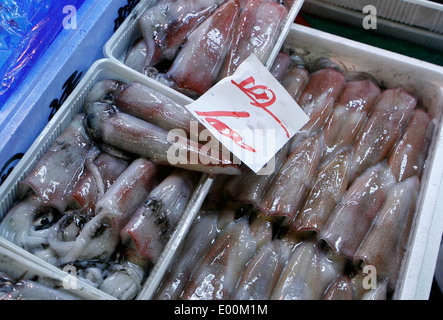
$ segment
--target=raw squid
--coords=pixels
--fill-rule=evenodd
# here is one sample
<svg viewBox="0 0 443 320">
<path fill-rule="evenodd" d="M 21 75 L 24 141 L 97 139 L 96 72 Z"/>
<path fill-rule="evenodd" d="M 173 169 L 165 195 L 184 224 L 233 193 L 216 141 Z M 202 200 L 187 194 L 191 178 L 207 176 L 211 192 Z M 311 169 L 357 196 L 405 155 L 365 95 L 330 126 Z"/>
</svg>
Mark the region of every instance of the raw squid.
<svg viewBox="0 0 443 320">
<path fill-rule="evenodd" d="M 321 132 L 301 142 L 288 157 L 282 166 L 276 174 L 271 184 L 264 195 L 260 203 L 260 214 L 270 219 L 280 216 L 286 216 L 289 223 L 293 220 L 304 198 L 308 188 L 313 180 L 319 164 L 323 149 L 323 137 Z"/>
<path fill-rule="evenodd" d="M 325 142 L 325 148 L 324 157 L 326 158 L 332 154 L 339 151 L 343 148 L 354 144 L 361 129 L 365 123 L 368 115 L 370 111 L 381 92 L 380 88 L 376 84 L 370 80 L 364 80 L 360 81 L 348 81 L 324 128 Z"/>
<path fill-rule="evenodd" d="M 269 71 L 279 82 L 282 81 L 291 63 L 291 57 L 287 54 L 283 52 L 279 52 L 274 62 Z"/>
<path fill-rule="evenodd" d="M 94 162 L 93 167 L 89 166 L 85 172 L 76 183 L 70 195 L 70 207 L 74 209 L 82 209 L 87 211 L 94 212 L 97 201 L 114 182 L 127 167 L 128 163 L 125 161 L 112 156 L 106 153 L 102 153 Z M 94 171 L 99 171 L 94 173 Z"/>
<path fill-rule="evenodd" d="M 80 298 L 65 291 L 56 289 L 32 280 L 22 279 L 17 281 L 8 275 L 0 271 L 0 300 L 78 300 Z"/>
<path fill-rule="evenodd" d="M 298 104 L 310 118 L 309 122 L 291 139 L 291 151 L 302 141 L 323 127 L 344 87 L 346 83 L 344 74 L 330 68 L 324 68 L 313 73 L 301 94 L 298 100 Z"/>
<path fill-rule="evenodd" d="M 421 177 L 433 128 L 433 125 L 429 116 L 426 112 L 421 109 L 416 109 L 412 115 L 410 120 L 404 131 L 403 135 L 391 153 L 388 158 L 388 162 L 397 180 L 398 181 L 402 181 L 414 175 Z"/>
<path fill-rule="evenodd" d="M 38 196 L 44 206 L 52 206 L 61 212 L 65 211 L 68 205 L 70 194 L 76 182 L 84 172 L 88 154 L 93 147 L 86 135 L 83 128 L 82 123 L 85 115 L 81 114 L 75 117 L 69 125 L 55 140 L 26 177 L 21 183 L 21 187 L 25 190 L 31 188 Z"/>
<path fill-rule="evenodd" d="M 191 127 L 191 122 L 194 121 L 197 123 L 197 119 L 184 107 L 166 96 L 138 82 L 133 82 L 113 98 L 113 103 L 120 111 L 151 123 L 166 130 L 180 129 L 189 134 Z M 198 133 L 201 131 L 201 124 Z"/>
<path fill-rule="evenodd" d="M 94 84 L 89 93 L 84 104 L 85 110 L 87 112 L 89 105 L 96 102 L 111 103 L 116 95 L 121 91 L 126 88 L 127 85 L 123 82 L 111 79 L 105 79 Z"/>
<path fill-rule="evenodd" d="M 375 219 L 368 233 L 354 256 L 354 260 L 363 260 L 365 264 L 374 266 L 377 271 L 377 275 L 380 279 L 384 279 L 388 280 L 388 287 L 393 290 L 396 284 L 412 223 L 413 214 L 415 210 L 420 184 L 419 180 L 417 176 L 413 176 L 395 185 L 390 189 L 385 202 L 382 208 Z"/>
<path fill-rule="evenodd" d="M 27 195 L 24 199 L 19 202 L 10 209 L 0 225 L 0 236 L 30 252 L 44 248 L 48 243 L 48 230 L 59 218 L 61 214 L 56 209 L 49 207 L 43 205 L 41 199 L 32 193 Z"/>
<path fill-rule="evenodd" d="M 219 1 L 211 0 L 197 0 L 187 1 L 183 0 L 175 1 L 167 0 L 160 2 L 156 5 L 148 9 L 139 20 L 139 28 L 146 44 L 145 50 L 142 54 L 146 56 L 144 63 L 144 67 L 154 66 L 161 61 L 165 59 L 172 60 L 190 33 L 199 25 L 216 9 L 219 4 L 226 0 Z"/>
<path fill-rule="evenodd" d="M 245 266 L 255 253 L 258 245 L 257 240 L 252 232 L 247 218 L 244 217 L 239 220 L 228 225 L 222 232 L 204 257 L 195 271 L 188 285 L 185 289 L 181 298 L 187 300 L 221 300 L 232 299 L 238 281 Z"/>
<path fill-rule="evenodd" d="M 155 299 L 160 300 L 178 300 L 184 289 L 192 275 L 195 267 L 200 264 L 200 261 L 215 240 L 219 233 L 217 226 L 218 212 L 210 213 L 194 223 L 186 237 L 180 253 L 171 271 L 167 273 L 166 277 L 156 295 Z"/>
<path fill-rule="evenodd" d="M 240 280 L 233 298 L 235 300 L 269 300 L 279 278 L 279 276 L 291 253 L 291 249 L 283 240 L 275 239 L 262 247 L 248 263 L 244 272 Z"/>
<path fill-rule="evenodd" d="M 299 98 L 309 80 L 309 74 L 306 69 L 296 65 L 290 67 L 284 76 L 281 82 L 282 85 L 292 97 L 295 101 L 299 101 Z"/>
<path fill-rule="evenodd" d="M 239 22 L 234 33 L 232 43 L 219 77 L 220 79 L 233 74 L 241 63 L 251 55 L 255 54 L 262 63 L 265 63 L 269 56 L 277 39 L 278 33 L 288 11 L 284 6 L 270 0 L 249 0 L 245 3 L 239 18 Z"/>
<path fill-rule="evenodd" d="M 335 207 L 347 189 L 350 175 L 350 167 L 352 156 L 352 149 L 348 148 L 339 153 L 328 161 L 324 163 L 317 173 L 311 188 L 300 211 L 293 221 L 292 226 L 295 230 L 305 232 L 314 231 L 318 233 L 323 229 Z"/>
<path fill-rule="evenodd" d="M 148 122 L 118 111 L 114 106 L 96 103 L 87 118 L 87 124 L 90 131 L 97 141 L 99 140 L 123 150 L 136 154 L 158 164 L 177 167 L 214 174 L 239 174 L 240 170 L 229 159 L 225 158 L 219 149 L 208 148 L 211 154 L 203 153 L 204 146 L 192 142 L 178 135 L 169 136 L 168 131 L 158 127 Z M 212 154 L 215 150 L 216 155 Z"/>
<path fill-rule="evenodd" d="M 271 297 L 272 300 L 320 300 L 329 285 L 338 275 L 342 273 L 345 265 L 345 260 L 332 254 L 324 252 L 316 243 L 306 240 L 301 243 L 295 250 L 283 271 L 281 275 L 278 283 Z"/>
<path fill-rule="evenodd" d="M 354 291 L 351 280 L 348 275 L 342 274 L 335 279 L 328 288 L 322 298 L 322 300 L 355 300 Z"/>
<path fill-rule="evenodd" d="M 321 238 L 327 242 L 333 249 L 337 253 L 346 257 L 352 259 L 355 253 L 369 230 L 377 214 L 381 208 L 386 198 L 387 193 L 391 186 L 395 183 L 395 179 L 386 163 L 383 162 L 370 168 L 355 180 L 346 192 L 340 202 L 335 208 L 327 224 L 320 234 Z"/>
<path fill-rule="evenodd" d="M 60 220 L 57 224 L 52 227 L 52 231 L 49 237 L 49 243 L 52 249 L 55 250 L 60 258 L 60 264 L 64 264 L 77 260 L 107 259 L 115 251 L 116 247 L 120 240 L 120 232 L 125 225 L 137 209 L 147 197 L 151 191 L 158 182 L 159 174 L 159 168 L 147 160 L 141 158 L 132 162 L 130 166 L 126 169 L 100 199 L 97 203 L 95 214 L 92 218 L 88 217 L 81 229 L 75 228 L 75 223 L 76 219 L 71 218 L 66 221 Z M 73 229 L 70 233 L 66 231 Z"/>
<path fill-rule="evenodd" d="M 205 93 L 214 83 L 219 73 L 228 50 L 234 29 L 240 10 L 240 6 L 237 0 L 229 0 L 222 5 L 209 17 L 189 35 L 185 44 L 174 61 L 171 67 L 167 73 L 168 76 L 173 79 L 179 88 L 201 95 Z"/>
<path fill-rule="evenodd" d="M 383 92 L 376 103 L 366 124 L 362 130 L 362 132 L 356 143 L 352 168 L 351 180 L 353 180 L 368 168 L 376 164 L 385 158 L 399 139 L 417 103 L 416 99 L 400 88 L 388 89 Z"/>
</svg>

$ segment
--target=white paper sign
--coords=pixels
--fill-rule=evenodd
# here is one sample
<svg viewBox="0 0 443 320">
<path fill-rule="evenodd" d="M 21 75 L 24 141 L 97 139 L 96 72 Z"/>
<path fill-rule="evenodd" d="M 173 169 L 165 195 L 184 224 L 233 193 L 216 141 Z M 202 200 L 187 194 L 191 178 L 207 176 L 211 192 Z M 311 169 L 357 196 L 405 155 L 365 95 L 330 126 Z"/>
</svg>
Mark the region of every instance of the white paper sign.
<svg viewBox="0 0 443 320">
<path fill-rule="evenodd" d="M 256 173 L 266 165 L 274 156 L 293 136 L 299 130 L 309 121 L 308 117 L 285 89 L 260 62 L 257 57 L 253 55 L 244 61 L 233 75 L 223 79 L 193 103 L 186 106 L 189 111 L 232 153 Z"/>
</svg>

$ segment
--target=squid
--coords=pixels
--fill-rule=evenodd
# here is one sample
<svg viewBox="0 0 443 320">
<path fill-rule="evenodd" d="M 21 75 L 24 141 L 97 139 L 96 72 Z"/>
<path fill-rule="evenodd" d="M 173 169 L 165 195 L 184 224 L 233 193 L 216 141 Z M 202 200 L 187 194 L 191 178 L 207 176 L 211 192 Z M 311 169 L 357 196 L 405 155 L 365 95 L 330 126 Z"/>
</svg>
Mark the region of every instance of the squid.
<svg viewBox="0 0 443 320">
<path fill-rule="evenodd" d="M 330 114 L 334 107 L 336 102 L 345 86 L 346 82 L 345 76 L 342 73 L 330 68 L 324 68 L 314 72 L 307 83 L 298 100 L 298 104 L 310 118 L 309 122 L 299 130 L 291 140 L 291 151 L 302 141 L 322 128 L 325 124 Z"/>
<path fill-rule="evenodd" d="M 270 299 L 275 300 L 320 300 L 329 285 L 337 276 L 343 272 L 345 265 L 345 259 L 320 249 L 319 244 L 306 240 L 297 246 L 295 250 L 283 271 Z"/>
<path fill-rule="evenodd" d="M 379 278 L 388 281 L 388 287 L 391 291 L 395 288 L 397 281 L 412 224 L 415 209 L 420 186 L 419 180 L 417 176 L 412 176 L 403 181 L 399 182 L 392 186 L 388 193 L 384 204 L 374 221 L 368 233 L 364 239 L 353 257 L 354 261 L 362 260 L 367 265 L 371 265 L 375 267 Z"/>
<path fill-rule="evenodd" d="M 80 298 L 62 289 L 56 289 L 44 284 L 34 281 L 26 279 L 22 279 L 17 281 L 7 274 L 0 272 L 0 300 L 80 300 Z"/>
<path fill-rule="evenodd" d="M 10 209 L 0 225 L 0 236 L 26 250 L 30 252 L 41 250 L 48 245 L 49 228 L 60 219 L 61 213 L 54 208 L 44 205 L 39 197 L 33 193 L 28 194 Z"/>
<path fill-rule="evenodd" d="M 83 110 L 87 113 L 89 105 L 95 103 L 95 102 L 112 103 L 114 99 L 114 97 L 127 87 L 127 84 L 121 81 L 116 80 L 112 79 L 107 79 L 96 82 L 93 86 L 89 92 L 84 104 L 85 110 Z"/>
<path fill-rule="evenodd" d="M 155 300 L 178 300 L 189 281 L 192 276 L 195 266 L 200 264 L 202 258 L 216 239 L 220 231 L 217 227 L 218 215 L 216 211 L 203 216 L 200 220 L 195 221 L 185 239 L 178 258 L 177 259 L 170 272 L 168 272 L 165 279 L 161 285 L 155 296 Z"/>
<path fill-rule="evenodd" d="M 70 195 L 70 207 L 74 209 L 82 209 L 91 212 L 95 212 L 95 206 L 98 200 L 123 172 L 128 166 L 127 161 L 117 158 L 106 153 L 101 153 L 78 180 Z"/>
<path fill-rule="evenodd" d="M 323 136 L 320 131 L 319 133 L 301 142 L 292 152 L 278 171 L 263 197 L 259 206 L 260 214 L 268 219 L 272 219 L 276 217 L 286 217 L 286 223 L 292 222 L 300 207 L 307 191 L 314 178 L 318 168 L 323 149 Z"/>
<path fill-rule="evenodd" d="M 160 2 L 145 12 L 139 20 L 139 28 L 145 43 L 141 55 L 145 55 L 145 59 L 143 65 L 144 68 L 154 66 L 165 59 L 172 60 L 181 46 L 182 46 L 189 34 L 207 18 L 223 1 L 208 0 L 178 1 L 167 0 Z M 130 56 L 134 59 L 133 55 L 137 53 L 131 52 Z"/>
<path fill-rule="evenodd" d="M 80 114 L 75 117 L 65 130 L 57 137 L 31 171 L 20 184 L 21 191 L 24 195 L 29 188 L 34 191 L 45 206 L 50 206 L 56 209 L 60 212 L 64 212 L 68 206 L 69 201 L 69 197 L 75 184 L 84 172 L 88 156 L 96 157 L 96 153 L 91 153 L 93 146 L 86 134 L 82 125 L 85 114 Z"/>
<path fill-rule="evenodd" d="M 351 184 L 338 205 L 334 209 L 325 227 L 320 233 L 320 237 L 337 253 L 352 260 L 353 256 L 359 247 L 370 228 L 379 211 L 382 207 L 389 189 L 395 184 L 395 178 L 386 163 L 382 162 L 368 169 Z"/>
<path fill-rule="evenodd" d="M 78 226 L 75 222 L 80 220 L 75 216 L 83 216 L 81 212 L 74 211 L 52 227 L 48 240 L 50 247 L 59 255 L 59 266 L 78 260 L 89 260 L 98 259 L 103 261 L 108 259 L 114 252 L 120 240 L 120 232 L 154 187 L 158 184 L 158 180 L 161 173 L 158 167 L 145 159 L 140 158 L 133 161 L 98 201 L 94 215 L 84 216 L 82 225 Z"/>
<path fill-rule="evenodd" d="M 114 106 L 95 102 L 93 111 L 88 115 L 86 123 L 90 134 L 94 139 L 108 144 L 125 151 L 136 154 L 160 165 L 171 166 L 212 174 L 226 174 L 233 175 L 240 174 L 240 171 L 235 164 L 218 149 L 211 148 L 207 148 L 206 153 L 203 151 L 206 147 L 190 141 L 183 137 L 167 131 L 148 122 L 118 111 Z"/>
<path fill-rule="evenodd" d="M 418 101 L 402 88 L 386 89 L 381 95 L 373 108 L 370 116 L 362 131 L 362 132 L 355 145 L 354 157 L 352 167 L 351 181 L 353 180 L 368 168 L 378 163 L 386 157 L 399 139 Z"/>
<path fill-rule="evenodd" d="M 299 232 L 314 232 L 318 233 L 323 230 L 332 212 L 348 188 L 348 184 L 350 175 L 350 167 L 352 156 L 352 148 L 346 148 L 321 166 L 318 171 L 302 207 L 292 223 L 291 227 Z"/>
<path fill-rule="evenodd" d="M 351 280 L 349 276 L 345 274 L 341 274 L 331 283 L 326 291 L 323 296 L 321 300 L 355 300 L 355 295 L 353 286 Z"/>
<path fill-rule="evenodd" d="M 240 6 L 237 0 L 228 0 L 221 6 L 189 35 L 185 44 L 175 59 L 167 74 L 177 85 L 179 89 L 202 95 L 213 85 L 216 80 L 228 51 L 232 36 L 240 11 Z"/>
<path fill-rule="evenodd" d="M 283 52 L 279 52 L 274 62 L 269 71 L 274 77 L 274 78 L 280 82 L 282 81 L 291 64 L 291 58 L 288 54 Z"/>
<path fill-rule="evenodd" d="M 177 103 L 168 97 L 138 82 L 133 82 L 116 95 L 112 102 L 120 111 L 143 120 L 151 123 L 163 129 L 167 130 L 180 129 L 189 134 L 192 122 L 198 123 L 198 120 L 183 106 Z M 200 124 L 196 133 L 200 133 L 202 126 Z"/>
<path fill-rule="evenodd" d="M 281 82 L 282 85 L 287 91 L 295 101 L 299 101 L 300 95 L 301 95 L 309 80 L 309 74 L 306 69 L 302 67 L 297 65 L 293 65 L 287 71 L 283 78 Z"/>
<path fill-rule="evenodd" d="M 234 300 L 269 300 L 281 273 L 291 253 L 291 248 L 284 240 L 275 239 L 262 247 L 248 263 L 242 276 L 238 283 L 236 291 L 233 297 Z"/>
<path fill-rule="evenodd" d="M 221 300 L 232 299 L 233 294 L 235 293 L 236 285 L 248 261 L 252 258 L 256 251 L 258 246 L 258 234 L 253 233 L 249 224 L 248 218 L 244 217 L 227 226 L 220 234 L 217 239 L 198 265 L 190 281 L 184 290 L 181 299 L 186 300 Z M 262 244 L 264 239 L 261 237 Z M 269 242 L 271 238 L 267 238 Z"/>
<path fill-rule="evenodd" d="M 430 143 L 430 140 L 434 126 L 428 114 L 423 109 L 416 109 L 413 113 L 409 122 L 406 127 L 404 132 L 397 144 L 391 152 L 388 158 L 388 163 L 395 176 L 398 181 L 402 181 L 415 175 L 421 177 L 423 170 L 428 148 Z"/>
<path fill-rule="evenodd" d="M 344 148 L 354 144 L 360 131 L 365 123 L 370 112 L 374 104 L 381 93 L 380 89 L 372 80 L 363 80 L 359 81 L 348 81 L 323 130 L 325 137 L 325 146 L 324 159 Z"/>
<path fill-rule="evenodd" d="M 219 76 L 219 80 L 233 74 L 241 63 L 254 53 L 263 64 L 267 60 L 275 44 L 282 25 L 287 15 L 288 11 L 284 6 L 270 0 L 249 0 L 245 2 L 239 18 L 239 22 L 235 30 L 230 48 Z"/>
</svg>

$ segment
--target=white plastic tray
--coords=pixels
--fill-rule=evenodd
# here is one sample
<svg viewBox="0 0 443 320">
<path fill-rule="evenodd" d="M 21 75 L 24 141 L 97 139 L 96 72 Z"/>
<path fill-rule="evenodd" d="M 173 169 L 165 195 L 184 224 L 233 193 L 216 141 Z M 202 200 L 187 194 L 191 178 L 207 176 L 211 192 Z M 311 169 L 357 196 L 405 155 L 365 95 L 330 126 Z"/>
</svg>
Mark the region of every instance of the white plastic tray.
<svg viewBox="0 0 443 320">
<path fill-rule="evenodd" d="M 377 29 L 371 29 L 367 32 L 375 32 L 388 36 L 408 41 L 435 50 L 443 51 L 443 5 L 429 1 L 415 0 L 401 0 L 377 1 L 375 0 L 370 3 L 375 6 L 377 10 Z M 361 12 L 364 6 L 362 1 L 326 0 L 306 0 L 304 5 L 302 11 L 313 15 L 349 24 L 358 27 L 363 28 L 363 20 L 368 15 Z"/>
<path fill-rule="evenodd" d="M 134 9 L 132 15 L 125 20 L 125 21 L 104 46 L 104 56 L 108 58 L 113 59 L 123 64 L 128 50 L 133 43 L 140 35 L 138 27 L 138 21 L 145 11 L 158 1 L 146 1 L 143 5 Z M 281 32 L 271 53 L 265 65 L 268 69 L 271 67 L 275 59 L 278 54 L 291 26 L 295 19 L 303 4 L 304 0 L 296 0 L 288 14 L 282 26 Z"/>
<path fill-rule="evenodd" d="M 433 118 L 436 126 L 425 170 L 423 174 L 420 196 L 413 226 L 410 237 L 406 255 L 401 272 L 399 281 L 393 299 L 428 299 L 432 283 L 443 227 L 442 203 L 437 200 L 443 193 L 440 187 L 443 173 L 443 164 L 441 160 L 443 156 L 442 116 L 443 110 L 443 68 L 435 65 L 350 40 L 300 25 L 294 24 L 290 31 L 283 48 L 290 48 L 302 57 L 309 65 L 318 58 L 327 57 L 336 62 L 345 70 L 367 72 L 373 75 L 384 87 L 391 88 L 399 86 L 403 87 L 418 98 L 419 105 L 426 107 Z"/>
<path fill-rule="evenodd" d="M 114 79 L 129 83 L 137 81 L 150 87 L 170 97 L 178 103 L 186 104 L 193 100 L 144 76 L 125 66 L 109 59 L 102 59 L 93 64 L 75 90 L 69 97 L 55 116 L 32 145 L 23 158 L 18 164 L 8 178 L 0 188 L 0 221 L 20 196 L 18 185 L 31 170 L 57 136 L 67 127 L 76 114 L 81 112 L 87 96 L 95 83 L 105 79 Z M 203 175 L 176 229 L 167 245 L 165 250 L 151 272 L 143 288 L 143 294 L 141 298 L 145 299 L 146 294 L 155 290 L 158 283 L 169 265 L 171 257 L 177 249 L 199 210 L 214 179 Z M 0 238 L 0 246 L 7 247 L 27 260 L 33 261 L 45 269 L 66 276 L 62 271 L 14 244 Z M 106 300 L 112 297 L 88 285 L 90 291 Z"/>
</svg>

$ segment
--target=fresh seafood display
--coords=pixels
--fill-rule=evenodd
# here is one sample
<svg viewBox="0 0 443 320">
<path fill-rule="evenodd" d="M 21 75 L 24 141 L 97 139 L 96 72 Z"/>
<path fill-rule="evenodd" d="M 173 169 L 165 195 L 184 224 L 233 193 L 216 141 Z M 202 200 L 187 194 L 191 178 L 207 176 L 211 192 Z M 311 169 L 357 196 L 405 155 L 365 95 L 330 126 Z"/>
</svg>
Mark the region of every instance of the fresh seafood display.
<svg viewBox="0 0 443 320">
<path fill-rule="evenodd" d="M 267 175 L 256 175 L 245 167 L 239 176 L 223 176 L 216 180 L 201 211 L 201 217 L 195 221 L 192 230 L 206 230 L 197 238 L 194 233 L 185 239 L 185 245 L 154 298 L 159 299 L 251 299 L 260 300 L 279 299 L 368 300 L 389 299 L 395 290 L 410 233 L 420 188 L 420 179 L 425 165 L 433 128 L 431 117 L 422 106 L 417 106 L 417 101 L 402 88 L 384 89 L 366 74 L 347 74 L 332 65 L 309 72 L 304 67 L 293 62 L 286 65 L 286 73 L 279 72 L 278 65 L 287 63 L 283 54 L 276 63 L 275 74 L 301 106 L 311 111 L 311 122 L 291 139 L 268 166 L 272 168 Z M 244 248 L 251 240 L 252 221 L 259 220 L 272 224 L 272 235 L 261 246 Z M 230 257 L 231 253 L 243 258 L 233 261 Z M 193 253 L 193 246 L 201 252 L 198 256 Z M 197 242 L 204 237 L 201 248 Z"/>
<path fill-rule="evenodd" d="M 237 68 L 245 59 L 254 53 L 264 64 L 268 58 L 280 33 L 282 25 L 294 1 L 283 2 L 272 0 L 198 0 L 194 1 L 174 0 L 160 0 L 152 7 L 147 9 L 139 19 L 138 26 L 141 35 L 128 50 L 124 62 L 128 66 L 160 82 L 192 97 L 201 96 L 219 80 L 234 73 Z"/>
</svg>

